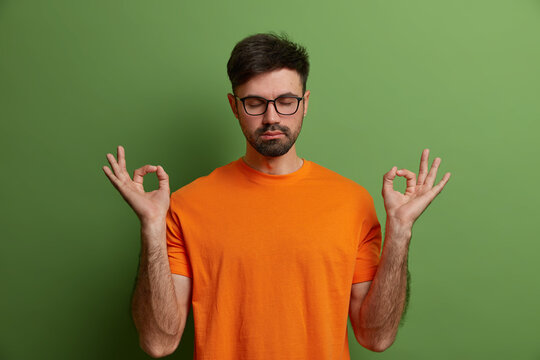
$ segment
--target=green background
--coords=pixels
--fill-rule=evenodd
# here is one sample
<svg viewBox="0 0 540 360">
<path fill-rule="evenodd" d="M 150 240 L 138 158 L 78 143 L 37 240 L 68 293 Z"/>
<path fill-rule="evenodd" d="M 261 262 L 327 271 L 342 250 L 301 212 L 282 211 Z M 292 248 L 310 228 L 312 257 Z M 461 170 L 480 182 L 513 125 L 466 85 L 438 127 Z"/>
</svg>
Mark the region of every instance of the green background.
<svg viewBox="0 0 540 360">
<path fill-rule="evenodd" d="M 461 0 L 252 2 L 122 1 L 0 1 L 0 94 L 2 187 L 0 271 L 3 279 L 1 288 L 0 359 L 148 359 L 139 347 L 129 308 L 140 248 L 138 219 L 101 171 L 108 151 L 116 155 L 117 144 L 125 146 L 129 173 L 145 164 L 162 164 L 168 173 L 173 190 L 243 155 L 245 140 L 225 98 L 229 88 L 225 65 L 234 43 L 255 32 L 283 31 L 308 48 L 311 61 L 310 106 L 297 146 L 299 154 L 361 183 L 374 197 L 379 218 L 384 227 L 385 215 L 381 192 L 382 175 L 394 165 L 417 171 L 422 148 L 442 158 L 439 180 L 445 171 L 453 173 L 448 185 L 414 226 L 409 261 L 412 276 L 410 310 L 394 344 L 384 353 L 372 353 L 356 343 L 349 324 L 352 359 L 540 359 L 539 263 L 538 206 L 540 87 L 540 1 L 536 0 Z M 193 353 L 193 319 L 191 313 L 184 337 L 173 358 L 191 360 Z M 146 189 L 156 188 L 155 176 L 147 176 Z"/>
</svg>

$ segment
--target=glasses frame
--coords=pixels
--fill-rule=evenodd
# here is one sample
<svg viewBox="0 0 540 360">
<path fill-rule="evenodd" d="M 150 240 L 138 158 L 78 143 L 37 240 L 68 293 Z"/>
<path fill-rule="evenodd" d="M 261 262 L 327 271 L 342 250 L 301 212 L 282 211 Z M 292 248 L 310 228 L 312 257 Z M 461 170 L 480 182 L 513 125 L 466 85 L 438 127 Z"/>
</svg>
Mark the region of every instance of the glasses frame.
<svg viewBox="0 0 540 360">
<path fill-rule="evenodd" d="M 268 108 L 268 104 L 272 101 L 274 108 L 278 114 L 286 116 L 292 115 L 296 114 L 299 108 L 300 101 L 304 100 L 304 97 L 300 97 L 289 95 L 283 95 L 276 98 L 272 100 L 267 99 L 263 97 L 257 96 L 249 96 L 241 98 L 234 94 L 234 97 L 242 102 L 244 110 L 248 115 L 253 116 L 257 116 L 265 114 Z M 281 98 L 295 98 L 297 101 L 297 105 L 295 110 L 293 113 L 287 114 L 282 113 L 277 109 L 276 102 L 276 101 Z M 265 108 L 263 112 L 259 114 L 252 114 L 248 112 L 246 108 L 245 101 L 245 100 L 249 98 L 256 98 L 264 100 L 266 103 Z"/>
</svg>

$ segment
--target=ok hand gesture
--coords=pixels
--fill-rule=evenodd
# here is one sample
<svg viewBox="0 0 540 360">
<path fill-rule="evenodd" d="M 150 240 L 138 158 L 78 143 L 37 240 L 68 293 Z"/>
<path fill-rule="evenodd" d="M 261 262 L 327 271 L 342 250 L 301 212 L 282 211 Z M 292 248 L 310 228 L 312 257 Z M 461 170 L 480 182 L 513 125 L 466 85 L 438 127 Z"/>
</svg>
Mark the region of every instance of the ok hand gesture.
<svg viewBox="0 0 540 360">
<path fill-rule="evenodd" d="M 135 170 L 132 180 L 126 169 L 125 154 L 123 146 L 118 146 L 117 152 L 118 162 L 112 154 L 108 153 L 107 158 L 113 170 L 113 171 L 107 166 L 103 166 L 103 170 L 113 185 L 120 193 L 136 213 L 141 222 L 159 222 L 164 221 L 169 207 L 170 195 L 169 182 L 169 178 L 167 174 L 161 166 L 146 165 Z M 159 189 L 149 192 L 144 192 L 143 182 L 143 178 L 146 174 L 156 172 L 159 182 Z"/>
<path fill-rule="evenodd" d="M 438 168 L 441 162 L 441 158 L 435 158 L 428 174 L 428 165 L 429 149 L 424 149 L 421 158 L 418 179 L 416 179 L 416 174 L 406 169 L 397 170 L 397 167 L 393 167 L 389 172 L 384 175 L 382 193 L 384 200 L 384 204 L 388 219 L 411 228 L 415 221 L 442 190 L 450 178 L 450 173 L 446 173 L 438 184 L 434 186 Z M 407 185 L 405 193 L 403 194 L 393 189 L 393 181 L 396 176 L 404 176 L 407 180 Z"/>
</svg>

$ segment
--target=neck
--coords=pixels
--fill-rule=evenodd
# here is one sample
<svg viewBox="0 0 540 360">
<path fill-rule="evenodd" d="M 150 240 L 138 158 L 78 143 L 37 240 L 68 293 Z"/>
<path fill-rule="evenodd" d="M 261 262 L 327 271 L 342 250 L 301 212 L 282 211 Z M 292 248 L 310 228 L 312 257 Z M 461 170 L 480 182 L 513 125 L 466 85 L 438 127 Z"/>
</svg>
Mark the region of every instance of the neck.
<svg viewBox="0 0 540 360">
<path fill-rule="evenodd" d="M 246 153 L 243 159 L 247 165 L 261 172 L 273 175 L 282 175 L 291 173 L 301 168 L 303 164 L 303 160 L 297 156 L 295 146 L 294 144 L 287 153 L 281 156 L 273 157 L 263 156 L 248 144 L 247 145 Z"/>
</svg>

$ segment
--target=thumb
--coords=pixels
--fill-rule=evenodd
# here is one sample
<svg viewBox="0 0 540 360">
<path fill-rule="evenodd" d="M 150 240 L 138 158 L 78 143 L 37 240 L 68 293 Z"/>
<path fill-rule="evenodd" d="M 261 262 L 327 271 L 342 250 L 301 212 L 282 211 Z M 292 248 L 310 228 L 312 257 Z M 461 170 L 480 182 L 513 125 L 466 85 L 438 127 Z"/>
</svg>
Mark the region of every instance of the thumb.
<svg viewBox="0 0 540 360">
<path fill-rule="evenodd" d="M 159 190 L 164 190 L 169 191 L 169 177 L 168 175 L 165 171 L 162 166 L 158 165 L 157 168 L 157 175 L 159 183 Z"/>
<path fill-rule="evenodd" d="M 395 165 L 392 169 L 383 176 L 383 182 L 382 195 L 384 196 L 389 192 L 394 190 L 393 187 L 393 180 L 395 179 L 397 171 L 397 167 Z"/>
</svg>

